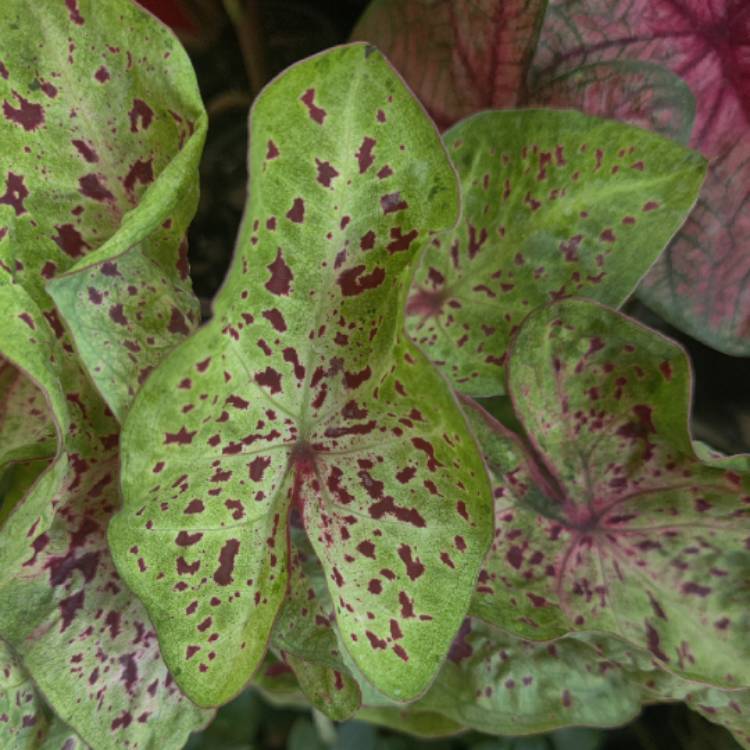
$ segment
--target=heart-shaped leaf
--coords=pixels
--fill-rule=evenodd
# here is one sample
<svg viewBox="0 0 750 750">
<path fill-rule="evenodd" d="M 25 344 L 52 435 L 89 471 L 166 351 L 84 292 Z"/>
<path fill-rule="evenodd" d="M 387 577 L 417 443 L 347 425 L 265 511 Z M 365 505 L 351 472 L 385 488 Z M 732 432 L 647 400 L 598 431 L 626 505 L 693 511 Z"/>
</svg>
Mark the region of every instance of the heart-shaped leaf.
<svg viewBox="0 0 750 750">
<path fill-rule="evenodd" d="M 691 145 L 713 160 L 697 209 L 638 291 L 644 301 L 688 333 L 729 354 L 750 355 L 750 287 L 746 282 L 750 269 L 746 244 L 748 225 L 746 205 L 750 191 L 750 173 L 747 166 L 750 149 L 750 89 L 747 84 L 750 66 L 746 50 L 750 36 L 750 6 L 736 0 L 718 0 L 709 4 L 698 0 L 637 0 L 630 2 L 603 0 L 553 0 L 548 10 L 534 61 L 534 81 L 553 96 L 542 101 L 556 101 L 551 80 L 593 64 L 634 59 L 663 65 L 684 79 L 695 95 L 697 107 Z M 615 115 L 610 104 L 622 99 L 616 82 L 614 95 L 591 98 L 581 95 L 575 103 L 592 114 Z M 643 103 L 648 111 L 653 102 Z"/>
<path fill-rule="evenodd" d="M 366 677 L 389 695 L 406 701 L 422 692 L 432 679 L 467 609 L 470 590 L 489 541 L 491 508 L 484 470 L 461 413 L 437 372 L 401 333 L 412 260 L 433 231 L 444 230 L 457 218 L 456 178 L 432 124 L 383 57 L 368 45 L 351 45 L 314 57 L 285 72 L 255 101 L 251 123 L 249 200 L 232 270 L 216 302 L 214 319 L 175 351 L 151 377 L 136 400 L 123 436 L 123 509 L 110 526 L 110 540 L 120 571 L 154 617 L 164 657 L 182 688 L 201 705 L 224 702 L 242 688 L 263 659 L 274 620 L 286 594 L 288 575 L 288 515 L 294 505 L 323 567 L 343 641 Z"/>
<path fill-rule="evenodd" d="M 137 380 L 187 329 L 196 301 L 190 297 L 177 246 L 195 201 L 195 167 L 206 123 L 189 61 L 173 36 L 150 16 L 125 0 L 97 3 L 87 0 L 40 4 L 31 15 L 20 0 L 12 0 L 3 7 L 5 24 L 0 77 L 0 130 L 5 148 L 0 158 L 0 177 L 11 187 L 0 200 L 0 308 L 6 314 L 0 334 L 0 356 L 42 391 L 57 440 L 49 467 L 37 476 L 26 474 L 27 464 L 19 464 L 11 480 L 12 504 L 3 525 L 0 552 L 0 632 L 57 716 L 95 748 L 177 748 L 209 717 L 184 698 L 166 669 L 147 614 L 115 572 L 104 532 L 118 502 L 118 425 L 111 412 L 124 413 Z M 151 327 L 142 342 L 132 341 L 121 314 L 142 305 L 148 293 L 172 294 L 183 325 L 170 331 L 170 317 Z M 65 294 L 85 277 L 108 311 L 105 316 L 86 316 Z M 27 408 L 29 424 L 35 422 L 36 401 L 13 399 L 12 408 Z M 69 329 L 44 288 L 51 278 Z M 62 731 L 47 741 L 55 749 L 70 744 Z M 126 267 L 145 286 L 135 285 L 120 272 Z M 112 368 L 96 369 L 102 357 Z M 130 363 L 122 383 L 123 361 Z M 103 351 L 86 345 L 97 340 Z M 91 382 L 104 394 L 110 410 Z"/>
<path fill-rule="evenodd" d="M 706 168 L 700 155 L 646 131 L 568 111 L 533 111 L 484 112 L 458 124 L 445 135 L 445 141 L 460 173 L 465 207 L 460 226 L 434 241 L 425 253 L 408 304 L 408 332 L 461 392 L 484 397 L 502 392 L 503 370 L 510 338 L 530 310 L 549 301 L 572 295 L 589 297 L 615 306 L 623 303 L 692 209 Z"/>
<path fill-rule="evenodd" d="M 690 379 L 688 359 L 680 347 L 620 315 L 590 302 L 580 300 L 555 303 L 530 315 L 515 340 L 509 363 L 508 389 L 529 441 L 526 447 L 477 409 L 468 410 L 494 477 L 497 535 L 480 577 L 475 612 L 525 637 L 549 638 L 566 630 L 598 630 L 614 633 L 649 652 L 670 672 L 714 685 L 734 688 L 750 684 L 747 633 L 749 621 L 747 578 L 750 567 L 750 473 L 704 463 L 695 455 L 688 430 Z"/>
<path fill-rule="evenodd" d="M 384 51 L 428 110 L 429 114 L 442 130 L 461 119 L 482 109 L 514 107 L 523 101 L 528 67 L 534 50 L 547 0 L 374 0 L 353 30 L 351 39 L 369 41 Z"/>
</svg>

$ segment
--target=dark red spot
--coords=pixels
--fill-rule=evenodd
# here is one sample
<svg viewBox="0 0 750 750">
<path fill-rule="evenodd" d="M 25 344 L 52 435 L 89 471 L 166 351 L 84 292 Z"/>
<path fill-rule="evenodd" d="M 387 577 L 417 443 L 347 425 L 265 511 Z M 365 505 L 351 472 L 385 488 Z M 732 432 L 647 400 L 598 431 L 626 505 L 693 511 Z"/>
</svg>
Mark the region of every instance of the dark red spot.
<svg viewBox="0 0 750 750">
<path fill-rule="evenodd" d="M 327 161 L 322 161 L 316 158 L 317 176 L 317 181 L 325 187 L 331 187 L 332 180 L 338 176 L 339 176 L 339 172 Z"/>
<path fill-rule="evenodd" d="M 376 142 L 372 137 L 365 136 L 358 150 L 355 155 L 357 159 L 359 168 L 359 173 L 362 174 L 371 166 L 374 160 L 373 151 Z"/>
<path fill-rule="evenodd" d="M 32 131 L 41 126 L 44 121 L 44 111 L 41 105 L 32 103 L 13 90 L 13 95 L 18 101 L 19 105 L 17 108 L 12 106 L 7 100 L 4 100 L 3 107 L 4 114 L 7 119 L 21 126 L 27 131 Z"/>
<path fill-rule="evenodd" d="M 387 250 L 392 253 L 404 251 L 408 250 L 414 240 L 418 235 L 418 230 L 415 229 L 403 235 L 400 227 L 395 227 L 390 230 L 390 236 L 392 241 L 387 245 Z"/>
<path fill-rule="evenodd" d="M 132 192 L 136 182 L 145 185 L 149 184 L 154 180 L 153 167 L 153 159 L 144 160 L 138 159 L 131 167 L 123 182 L 124 186 L 128 192 Z"/>
<path fill-rule="evenodd" d="M 183 425 L 177 433 L 165 433 L 164 445 L 173 444 L 190 444 L 192 441 L 197 431 L 189 432 Z"/>
<path fill-rule="evenodd" d="M 376 234 L 371 230 L 361 237 L 360 244 L 360 248 L 364 251 L 371 250 L 374 246 Z"/>
<path fill-rule="evenodd" d="M 303 199 L 300 197 L 296 197 L 293 202 L 292 206 L 286 214 L 286 217 L 291 221 L 295 223 L 304 223 L 305 205 Z"/>
<path fill-rule="evenodd" d="M 408 208 L 408 205 L 406 201 L 402 199 L 400 192 L 393 192 L 395 193 L 388 194 L 381 197 L 381 207 L 385 215 L 386 214 L 394 213 Z"/>
<path fill-rule="evenodd" d="M 268 140 L 267 145 L 266 159 L 270 160 L 274 159 L 279 156 L 279 151 L 276 145 L 272 140 Z"/>
<path fill-rule="evenodd" d="M 60 248 L 65 253 L 72 258 L 78 258 L 84 255 L 84 250 L 90 248 L 90 245 L 84 241 L 81 235 L 75 227 L 71 224 L 65 224 L 61 225 L 54 225 L 58 235 L 51 237 Z"/>
<path fill-rule="evenodd" d="M 175 539 L 175 543 L 179 546 L 186 547 L 196 544 L 203 537 L 203 533 L 199 532 L 196 532 L 192 534 L 186 531 L 180 531 Z"/>
<path fill-rule="evenodd" d="M 646 620 L 645 624 L 647 639 L 647 646 L 649 651 L 660 660 L 667 662 L 670 660 L 660 647 L 660 638 L 658 633 Z"/>
<path fill-rule="evenodd" d="M 81 15 L 77 4 L 77 0 L 65 0 L 65 4 L 68 10 L 69 17 L 71 21 L 77 25 L 82 25 L 85 23 L 84 19 Z"/>
<path fill-rule="evenodd" d="M 25 185 L 23 177 L 15 174 L 9 171 L 6 178 L 6 191 L 0 198 L 0 204 L 5 204 L 11 206 L 14 210 L 17 217 L 26 212 L 24 205 L 24 200 L 28 197 L 29 192 Z"/>
<path fill-rule="evenodd" d="M 101 181 L 100 176 L 94 173 L 92 173 L 79 178 L 79 190 L 81 194 L 96 201 L 101 202 L 109 201 L 114 202 L 114 196 L 104 185 Z"/>
<path fill-rule="evenodd" d="M 200 513 L 204 511 L 204 506 L 203 502 L 199 499 L 193 499 L 184 510 L 184 513 L 189 514 L 195 514 Z"/>
<path fill-rule="evenodd" d="M 387 645 L 386 641 L 379 638 L 373 633 L 371 631 L 367 630 L 365 634 L 370 642 L 372 648 L 378 650 L 385 649 Z"/>
<path fill-rule="evenodd" d="M 148 129 L 153 119 L 153 112 L 146 102 L 137 98 L 133 100 L 133 106 L 129 112 L 130 124 L 130 131 L 135 133 L 139 131 Z"/>
<path fill-rule="evenodd" d="M 376 267 L 368 274 L 364 274 L 365 269 L 365 265 L 359 265 L 341 272 L 337 280 L 344 296 L 356 296 L 367 290 L 376 288 L 382 284 L 385 279 L 385 271 L 380 267 Z"/>
<path fill-rule="evenodd" d="M 116 304 L 111 306 L 109 310 L 109 316 L 112 321 L 120 325 L 127 326 L 128 324 L 128 320 L 124 313 L 123 306 L 122 304 Z"/>
<path fill-rule="evenodd" d="M 229 539 L 223 546 L 219 554 L 219 567 L 214 574 L 213 579 L 218 585 L 225 586 L 233 582 L 232 574 L 234 567 L 234 562 L 240 546 L 240 542 L 235 539 Z"/>
<path fill-rule="evenodd" d="M 173 307 L 168 327 L 169 332 L 174 334 L 187 335 L 190 333 L 190 329 L 182 312 L 175 307 Z"/>
<path fill-rule="evenodd" d="M 277 393 L 281 391 L 281 375 L 274 369 L 269 366 L 263 371 L 255 373 L 255 380 L 258 384 L 269 388 L 272 394 Z"/>
<path fill-rule="evenodd" d="M 72 144 L 87 163 L 96 163 L 99 159 L 98 155 L 93 148 L 89 144 L 82 140 L 72 140 Z"/>
<path fill-rule="evenodd" d="M 411 580 L 415 580 L 421 576 L 425 571 L 425 567 L 418 558 L 413 558 L 411 547 L 403 543 L 399 548 L 398 553 L 406 568 L 407 575 Z"/>
<path fill-rule="evenodd" d="M 307 108 L 311 119 L 317 123 L 322 125 L 326 116 L 326 111 L 315 104 L 315 88 L 308 88 L 300 98 Z"/>
<path fill-rule="evenodd" d="M 279 332 L 283 332 L 287 330 L 286 324 L 282 314 L 278 309 L 274 308 L 274 309 L 265 310 L 262 314 L 264 318 L 269 321 L 275 330 Z"/>
<path fill-rule="evenodd" d="M 362 555 L 371 559 L 375 559 L 375 547 L 373 543 L 367 540 L 366 540 L 359 543 L 356 548 Z"/>
<path fill-rule="evenodd" d="M 270 457 L 262 456 L 256 456 L 248 465 L 250 479 L 255 482 L 260 482 L 262 479 L 266 469 L 270 466 L 271 462 Z"/>
<path fill-rule="evenodd" d="M 682 593 L 690 595 L 696 595 L 700 597 L 704 597 L 710 594 L 712 590 L 710 587 L 702 586 L 699 584 L 692 582 L 690 582 L 682 585 Z"/>
<path fill-rule="evenodd" d="M 106 81 L 110 80 L 111 76 L 106 66 L 102 65 L 97 70 L 94 75 L 95 79 L 101 83 L 105 83 Z"/>
<path fill-rule="evenodd" d="M 414 617 L 415 615 L 413 607 L 413 602 L 404 591 L 399 591 L 399 602 L 401 606 L 401 616 L 406 619 Z"/>
<path fill-rule="evenodd" d="M 82 608 L 84 601 L 84 591 L 82 590 L 60 601 L 59 606 L 61 617 L 61 627 L 60 632 L 64 632 L 70 625 L 75 617 L 77 612 Z"/>
<path fill-rule="evenodd" d="M 270 276 L 265 286 L 268 291 L 275 295 L 288 295 L 290 291 L 293 275 L 291 270 L 284 260 L 281 248 L 278 248 L 276 257 L 272 263 L 267 266 Z"/>
<path fill-rule="evenodd" d="M 523 561 L 523 553 L 522 549 L 516 546 L 512 546 L 508 552 L 506 556 L 507 560 L 513 568 L 518 569 L 520 568 Z"/>
</svg>

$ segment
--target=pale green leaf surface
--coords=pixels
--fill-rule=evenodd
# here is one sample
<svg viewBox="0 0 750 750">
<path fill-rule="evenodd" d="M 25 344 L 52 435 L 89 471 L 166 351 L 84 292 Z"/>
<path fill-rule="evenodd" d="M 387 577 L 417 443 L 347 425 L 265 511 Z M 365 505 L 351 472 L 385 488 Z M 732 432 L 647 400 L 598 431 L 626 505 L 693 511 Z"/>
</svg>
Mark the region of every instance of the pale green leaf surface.
<svg viewBox="0 0 750 750">
<path fill-rule="evenodd" d="M 489 490 L 479 456 L 452 396 L 421 354 L 401 334 L 403 305 L 414 256 L 433 231 L 444 230 L 457 218 L 457 181 L 432 123 L 375 48 L 352 44 L 301 62 L 273 82 L 256 100 L 251 118 L 249 198 L 232 270 L 217 299 L 213 321 L 175 351 L 151 377 L 136 400 L 123 437 L 123 509 L 110 527 L 110 540 L 121 574 L 146 604 L 155 621 L 164 657 L 182 688 L 201 705 L 217 704 L 237 693 L 260 664 L 288 583 L 287 523 L 291 506 L 295 506 L 325 572 L 343 642 L 369 680 L 403 701 L 422 693 L 433 677 L 468 606 L 469 591 L 489 541 Z"/>
<path fill-rule="evenodd" d="M 705 171 L 705 160 L 698 154 L 648 131 L 570 111 L 486 111 L 460 122 L 445 135 L 445 143 L 461 177 L 464 211 L 460 225 L 428 246 L 416 275 L 407 308 L 407 332 L 460 392 L 475 396 L 492 396 L 503 392 L 504 367 L 511 337 L 530 310 L 555 299 L 581 295 L 616 307 L 622 304 L 686 218 L 696 199 Z"/>
</svg>

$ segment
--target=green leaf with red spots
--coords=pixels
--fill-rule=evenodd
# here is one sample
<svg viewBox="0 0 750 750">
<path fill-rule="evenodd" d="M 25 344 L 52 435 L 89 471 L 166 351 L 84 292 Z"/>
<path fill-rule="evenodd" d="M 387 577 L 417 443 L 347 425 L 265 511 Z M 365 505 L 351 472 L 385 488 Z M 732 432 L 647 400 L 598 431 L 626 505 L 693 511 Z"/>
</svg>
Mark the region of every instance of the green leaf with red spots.
<svg viewBox="0 0 750 750">
<path fill-rule="evenodd" d="M 595 630 L 613 633 L 649 652 L 671 673 L 717 686 L 735 688 L 750 684 L 748 652 L 750 545 L 750 472 L 702 461 L 695 455 L 688 429 L 690 375 L 687 357 L 677 345 L 606 308 L 578 299 L 552 304 L 532 314 L 516 336 L 509 362 L 508 389 L 529 441 L 525 446 L 471 408 L 468 414 L 480 435 L 494 480 L 497 534 L 480 577 L 475 612 L 526 638 L 547 638 L 566 630 Z"/>
<path fill-rule="evenodd" d="M 83 364 L 114 413 L 121 418 L 143 378 L 171 346 L 194 327 L 199 309 L 190 289 L 183 236 L 197 205 L 197 165 L 205 135 L 206 119 L 189 60 L 170 31 L 132 3 L 112 0 L 104 12 L 94 0 L 63 0 L 47 3 L 30 20 L 24 0 L 9 0 L 4 5 L 3 47 L 0 56 L 0 224 L 0 264 L 39 304 L 59 338 L 66 323 Z M 57 307 L 53 309 L 45 292 L 45 284 Z"/>
<path fill-rule="evenodd" d="M 515 107 L 525 100 L 527 71 L 532 57 L 546 6 L 546 0 L 374 0 L 353 30 L 351 38 L 370 42 L 378 46 L 395 65 L 441 129 L 445 129 L 461 119 L 482 109 Z"/>
<path fill-rule="evenodd" d="M 553 95 L 542 100 L 554 103 L 554 79 L 593 65 L 638 61 L 661 65 L 684 79 L 696 98 L 696 116 L 690 144 L 712 160 L 708 176 L 693 214 L 639 288 L 639 296 L 670 322 L 717 349 L 736 355 L 750 355 L 750 302 L 747 201 L 750 194 L 750 85 L 750 65 L 746 51 L 750 35 L 750 6 L 741 0 L 718 0 L 708 3 L 701 0 L 552 0 L 545 18 L 532 69 L 534 85 Z M 619 116 L 617 103 L 623 100 L 618 82 L 614 92 L 591 98 L 583 96 L 567 102 L 601 116 Z M 654 102 L 646 101 L 642 104 L 648 120 Z"/>
<path fill-rule="evenodd" d="M 682 223 L 694 204 L 704 174 L 705 162 L 698 154 L 646 131 L 568 111 L 531 110 L 481 113 L 455 126 L 445 136 L 446 145 L 460 173 L 465 209 L 460 226 L 434 240 L 422 259 L 407 306 L 407 331 L 460 392 L 485 397 L 503 392 L 503 369 L 511 336 L 529 312 L 543 303 L 568 296 L 586 296 L 614 306 L 622 304 Z"/>
<path fill-rule="evenodd" d="M 113 305 L 153 292 L 172 293 L 186 321 L 196 306 L 180 273 L 179 240 L 195 201 L 194 163 L 203 136 L 204 117 L 188 60 L 170 33 L 128 1 L 71 0 L 44 4 L 29 14 L 26 4 L 13 0 L 5 5 L 0 72 L 0 131 L 5 149 L 0 157 L 0 178 L 12 187 L 0 200 L 0 308 L 5 314 L 0 332 L 0 357 L 12 367 L 13 378 L 25 378 L 40 390 L 48 410 L 38 415 L 40 399 L 26 385 L 13 389 L 6 413 L 25 411 L 31 433 L 18 442 L 33 447 L 41 434 L 49 466 L 35 474 L 30 463 L 15 463 L 1 479 L 8 482 L 11 502 L 2 504 L 3 536 L 0 548 L 0 633 L 58 718 L 71 726 L 86 744 L 99 748 L 177 748 L 209 717 L 181 695 L 161 658 L 152 624 L 140 603 L 124 585 L 114 567 L 106 539 L 106 527 L 119 501 L 119 426 L 112 412 L 124 413 L 135 377 L 188 331 L 150 329 L 121 383 L 114 362 L 128 350 L 118 322 L 97 320 L 88 331 L 84 311 L 66 308 L 65 291 L 88 273 L 106 277 L 106 292 Z M 99 373 L 86 347 L 87 336 L 95 337 L 114 369 Z M 67 747 L 64 734 L 55 733 L 51 748 Z M 53 276 L 59 309 L 45 290 Z M 153 281 L 152 292 L 131 282 Z M 130 281 L 120 274 L 124 267 L 134 276 Z M 53 429 L 39 428 L 47 420 Z"/>
<path fill-rule="evenodd" d="M 402 334 L 403 309 L 414 258 L 433 232 L 447 229 L 458 216 L 458 182 L 435 129 L 391 67 L 374 48 L 360 44 L 339 48 L 300 63 L 275 80 L 256 101 L 251 118 L 249 198 L 232 270 L 216 301 L 213 320 L 171 354 L 138 395 L 123 435 L 123 509 L 110 526 L 110 540 L 120 571 L 154 618 L 164 656 L 181 687 L 199 704 L 219 704 L 238 692 L 260 664 L 289 583 L 288 518 L 294 506 L 323 567 L 343 643 L 367 678 L 391 696 L 408 701 L 424 691 L 433 678 L 468 607 L 472 585 L 489 542 L 491 509 L 486 475 L 459 408 L 437 372 Z"/>
<path fill-rule="evenodd" d="M 427 694 L 407 709 L 408 714 L 429 711 L 437 713 L 464 727 L 492 734 L 533 734 L 571 725 L 614 726 L 631 720 L 640 710 L 640 689 L 629 677 L 626 671 L 609 661 L 608 657 L 588 643 L 585 638 L 567 637 L 550 644 L 536 644 L 513 637 L 477 619 L 467 619 L 463 624 L 438 677 Z M 365 704 L 374 697 L 364 694 Z"/>
</svg>

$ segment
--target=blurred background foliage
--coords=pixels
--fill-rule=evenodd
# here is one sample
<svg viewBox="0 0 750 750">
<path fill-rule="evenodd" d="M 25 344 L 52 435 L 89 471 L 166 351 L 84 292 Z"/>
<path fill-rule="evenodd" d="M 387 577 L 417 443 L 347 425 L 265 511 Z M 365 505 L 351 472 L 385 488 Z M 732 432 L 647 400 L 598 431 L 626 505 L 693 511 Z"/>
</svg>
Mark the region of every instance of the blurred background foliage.
<svg viewBox="0 0 750 750">
<path fill-rule="evenodd" d="M 175 30 L 191 55 L 211 123 L 201 166 L 201 202 L 189 235 L 192 279 L 206 318 L 210 313 L 210 302 L 223 280 L 231 258 L 244 204 L 246 182 L 247 116 L 254 96 L 271 78 L 299 59 L 347 40 L 354 25 L 368 4 L 368 0 L 137 0 Z M 738 746 L 727 731 L 710 723 L 680 704 L 650 706 L 629 726 L 611 730 L 575 728 L 527 738 L 497 738 L 470 732 L 443 739 L 421 739 L 354 720 L 335 724 L 323 716 L 300 707 L 284 706 L 277 695 L 272 702 L 251 688 L 221 709 L 207 730 L 192 736 L 186 750 L 737 750 Z M 750 451 L 750 359 L 736 359 L 718 353 L 674 329 L 634 300 L 626 308 L 627 313 L 679 340 L 687 349 L 695 367 L 693 435 L 726 453 Z"/>
</svg>

